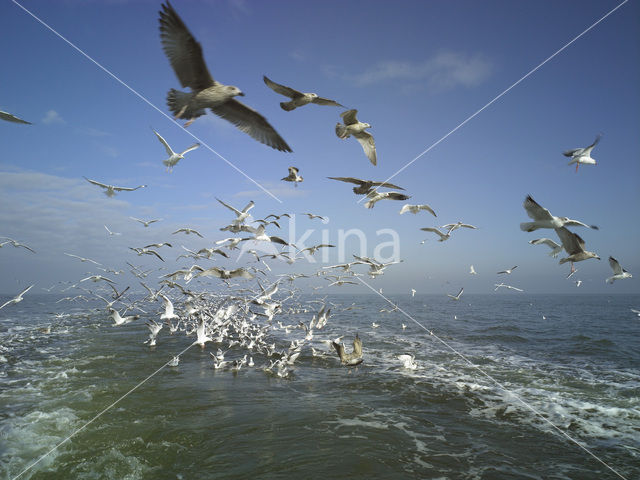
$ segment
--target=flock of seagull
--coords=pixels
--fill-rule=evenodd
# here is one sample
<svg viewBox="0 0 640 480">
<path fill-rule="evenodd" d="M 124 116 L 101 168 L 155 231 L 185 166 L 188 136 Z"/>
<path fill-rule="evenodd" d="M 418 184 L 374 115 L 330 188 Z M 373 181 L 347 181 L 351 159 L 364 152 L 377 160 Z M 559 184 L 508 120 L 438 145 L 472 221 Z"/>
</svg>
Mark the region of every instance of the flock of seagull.
<svg viewBox="0 0 640 480">
<path fill-rule="evenodd" d="M 219 203 L 234 214 L 234 218 L 219 230 L 248 236 L 226 238 L 215 242 L 215 246 L 194 251 L 182 246 L 185 252 L 176 258 L 204 259 L 225 258 L 243 242 L 266 242 L 273 247 L 271 254 L 242 249 L 255 257 L 255 265 L 228 270 L 217 266 L 207 268 L 197 264 L 163 275 L 158 288 L 148 286 L 145 281 L 152 271 L 126 262 L 147 293 L 142 298 L 129 292 L 130 286 L 119 292 L 109 274 L 118 275 L 124 271 L 107 268 L 94 260 L 69 253 L 65 255 L 94 265 L 106 274 L 91 274 L 64 289 L 81 289 L 85 295 L 64 298 L 59 301 L 102 300 L 115 328 L 122 328 L 145 316 L 149 333 L 146 344 L 153 349 L 158 343 L 160 333 L 166 325 L 170 335 L 180 333 L 197 338 L 192 344 L 204 348 L 208 342 L 218 345 L 216 353 L 211 352 L 213 368 L 237 371 L 244 366 L 255 366 L 253 356 L 262 355 L 267 360 L 262 366 L 265 372 L 282 377 L 289 377 L 304 346 L 308 345 L 314 357 L 330 356 L 332 348 L 344 366 L 358 366 L 363 360 L 363 345 L 358 333 L 354 337 L 351 352 L 347 352 L 341 337 L 329 338 L 321 333 L 334 309 L 353 310 L 355 305 L 345 307 L 322 300 L 295 303 L 301 293 L 292 285 L 297 279 L 311 276 L 303 274 L 283 274 L 269 286 L 264 287 L 257 277 L 271 270 L 266 260 L 280 259 L 289 263 L 335 245 L 325 243 L 301 249 L 276 235 L 266 234 L 267 227 L 281 228 L 277 221 L 292 214 L 271 215 L 255 220 L 249 212 L 256 206 L 252 200 L 241 210 L 217 198 Z M 258 141 L 280 151 L 291 152 L 291 148 L 262 115 L 235 98 L 245 95 L 238 87 L 219 83 L 212 77 L 204 60 L 201 46 L 167 0 L 159 13 L 160 35 L 162 47 L 182 87 L 191 89 L 187 92 L 169 89 L 166 103 L 176 119 L 186 120 L 186 128 L 209 109 Z M 532 221 L 521 223 L 520 228 L 527 233 L 542 229 L 554 229 L 561 243 L 545 238 L 530 240 L 533 245 L 547 245 L 554 259 L 564 250 L 567 254 L 559 263 L 571 262 L 570 276 L 575 273 L 574 263 L 600 256 L 585 249 L 585 241 L 567 228 L 582 227 L 597 230 L 596 226 L 554 215 L 528 195 L 524 202 L 525 211 Z M 327 281 L 326 286 L 356 284 L 353 279 L 366 273 L 371 279 L 382 275 L 387 267 L 400 262 L 381 262 L 368 257 L 353 255 L 354 261 L 319 268 L 314 275 Z M 365 207 L 371 209 L 380 200 L 406 201 L 410 198 L 400 186 L 385 182 L 348 177 L 327 177 L 332 180 L 352 184 L 354 195 L 366 195 Z M 377 165 L 375 140 L 368 130 L 372 125 L 357 120 L 357 110 L 349 109 L 341 114 L 334 131 L 339 139 L 356 138 L 371 164 Z M 283 110 L 290 111 L 311 104 L 346 108 L 337 101 L 302 92 L 275 82 L 264 76 L 264 83 L 275 92 L 290 99 L 279 104 Z M 168 173 L 190 152 L 201 146 L 196 143 L 177 153 L 157 131 L 152 130 L 168 156 L 163 162 Z M 475 226 L 459 221 L 437 227 L 425 227 L 420 230 L 435 234 L 439 242 L 448 241 L 456 230 L 476 230 Z M 564 155 L 571 158 L 570 165 L 596 165 L 590 153 L 600 140 L 600 134 L 589 147 L 568 150 Z M 189 288 L 190 282 L 215 277 L 232 290 L 228 292 L 195 291 Z M 158 250 L 174 248 L 171 243 L 165 241 L 129 249 L 139 256 L 145 255 L 166 262 Z M 111 185 L 84 177 L 90 183 L 101 188 L 109 198 L 120 192 L 134 191 L 148 186 L 123 187 Z M 632 277 L 612 256 L 608 258 L 614 275 L 606 279 L 607 283 Z M 283 314 L 301 315 L 313 312 L 310 322 L 285 325 L 276 316 Z M 404 204 L 398 214 L 426 212 L 437 218 L 435 211 L 427 204 Z M 278 348 L 271 334 L 279 330 L 300 335 L 283 348 Z M 298 168 L 292 166 L 281 180 L 297 184 L 304 181 Z M 0 237 L 0 246 L 20 247 L 35 253 L 30 247 L 8 237 Z M 396 357 L 406 369 L 416 369 L 414 355 L 401 354 Z M 33 284 L 2 305 L 0 309 L 17 304 L 34 285 Z M 31 123 L 0 110 L 0 119 L 16 123 Z M 196 230 L 185 226 L 171 233 L 204 237 Z M 236 279 L 256 280 L 256 289 L 231 282 Z M 129 217 L 147 228 L 163 219 L 146 220 Z M 495 290 L 502 288 L 522 292 L 522 289 L 501 282 L 495 284 Z M 239 347 L 245 355 L 230 359 L 225 355 L 231 350 L 236 352 Z M 159 301 L 163 302 L 159 315 L 147 312 Z M 460 301 L 464 291 L 461 287 L 457 294 L 447 296 L 454 301 Z M 495 273 L 499 275 L 511 275 L 518 265 Z M 80 284 L 89 281 L 98 285 L 93 291 Z M 179 364 L 179 357 L 175 356 L 166 364 L 174 367 Z M 369 269 L 363 274 L 351 269 L 361 265 Z M 104 226 L 110 237 L 122 235 Z M 320 215 L 306 213 L 309 219 L 325 219 Z M 286 294 L 278 301 L 273 297 L 279 291 Z M 468 274 L 477 275 L 471 264 Z M 399 310 L 397 305 L 387 313 Z M 284 247 L 279 251 L 274 244 Z"/>
</svg>

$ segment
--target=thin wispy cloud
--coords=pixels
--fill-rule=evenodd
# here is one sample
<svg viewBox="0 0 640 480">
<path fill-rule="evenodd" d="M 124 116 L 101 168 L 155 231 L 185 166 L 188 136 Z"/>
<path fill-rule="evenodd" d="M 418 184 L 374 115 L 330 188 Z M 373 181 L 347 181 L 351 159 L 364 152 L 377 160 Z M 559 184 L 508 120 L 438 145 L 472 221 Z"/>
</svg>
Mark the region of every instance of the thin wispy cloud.
<svg viewBox="0 0 640 480">
<path fill-rule="evenodd" d="M 48 110 L 42 120 L 43 125 L 44 124 L 49 125 L 60 124 L 58 125 L 66 124 L 66 121 L 54 110 Z"/>
<path fill-rule="evenodd" d="M 484 82 L 492 73 L 492 64 L 481 54 L 469 55 L 453 52 L 440 52 L 431 58 L 421 61 L 411 61 L 393 60 L 381 61 L 361 73 L 344 75 L 346 78 L 358 86 L 367 86 L 385 83 L 401 83 L 402 85 L 420 83 L 432 90 L 440 91 L 453 89 L 459 87 L 472 87 Z"/>
</svg>

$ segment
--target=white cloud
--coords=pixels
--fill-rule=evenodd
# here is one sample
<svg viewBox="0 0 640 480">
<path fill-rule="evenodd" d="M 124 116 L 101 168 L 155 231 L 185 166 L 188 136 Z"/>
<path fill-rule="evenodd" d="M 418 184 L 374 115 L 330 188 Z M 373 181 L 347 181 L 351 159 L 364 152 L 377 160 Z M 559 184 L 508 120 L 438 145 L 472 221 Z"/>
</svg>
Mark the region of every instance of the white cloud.
<svg viewBox="0 0 640 480">
<path fill-rule="evenodd" d="M 49 125 L 56 124 L 66 124 L 66 121 L 54 110 L 48 110 L 42 120 L 42 123 Z"/>
<path fill-rule="evenodd" d="M 438 91 L 448 90 L 458 87 L 471 87 L 479 84 L 490 76 L 492 68 L 490 62 L 481 55 L 477 54 L 472 56 L 453 52 L 440 52 L 431 58 L 423 61 L 417 62 L 393 60 L 379 62 L 372 67 L 359 74 L 349 74 L 345 77 L 359 86 L 366 86 L 381 83 L 403 81 L 407 83 L 414 83 L 419 82 L 427 85 L 430 89 Z M 328 67 L 324 70 L 330 75 L 335 75 L 335 69 Z"/>
</svg>

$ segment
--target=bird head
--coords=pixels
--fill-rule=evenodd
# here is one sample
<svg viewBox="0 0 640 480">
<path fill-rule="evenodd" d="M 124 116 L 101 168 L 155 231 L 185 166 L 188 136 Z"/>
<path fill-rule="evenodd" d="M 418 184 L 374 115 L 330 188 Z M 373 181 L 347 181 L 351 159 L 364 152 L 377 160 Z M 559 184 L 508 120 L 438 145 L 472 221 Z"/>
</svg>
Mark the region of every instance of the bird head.
<svg viewBox="0 0 640 480">
<path fill-rule="evenodd" d="M 228 86 L 228 90 L 232 95 L 233 96 L 245 96 L 245 95 L 238 87 L 232 86 Z"/>
</svg>

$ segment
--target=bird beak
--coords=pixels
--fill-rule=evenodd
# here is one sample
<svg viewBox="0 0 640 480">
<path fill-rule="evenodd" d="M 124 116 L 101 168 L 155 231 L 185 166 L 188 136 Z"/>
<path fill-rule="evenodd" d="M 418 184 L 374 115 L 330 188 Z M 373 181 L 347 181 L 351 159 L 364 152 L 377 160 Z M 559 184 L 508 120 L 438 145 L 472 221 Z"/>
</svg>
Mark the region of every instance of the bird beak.
<svg viewBox="0 0 640 480">
<path fill-rule="evenodd" d="M 596 259 L 601 260 L 601 257 L 597 256 L 594 258 L 598 258 Z"/>
<path fill-rule="evenodd" d="M 244 96 L 246 95 L 242 92 L 241 92 L 237 95 L 240 96 Z"/>
</svg>

